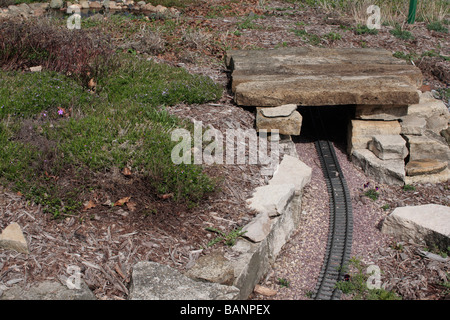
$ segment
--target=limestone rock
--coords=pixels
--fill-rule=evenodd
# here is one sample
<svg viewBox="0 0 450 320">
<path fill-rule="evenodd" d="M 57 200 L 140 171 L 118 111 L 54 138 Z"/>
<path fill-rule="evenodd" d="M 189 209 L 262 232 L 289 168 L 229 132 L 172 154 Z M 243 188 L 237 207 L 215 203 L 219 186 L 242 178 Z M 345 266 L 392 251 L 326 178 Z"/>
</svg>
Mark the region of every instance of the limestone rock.
<svg viewBox="0 0 450 320">
<path fill-rule="evenodd" d="M 287 104 L 289 105 L 284 105 L 276 107 L 274 107 L 258 108 L 263 116 L 269 118 L 284 117 L 288 117 L 297 109 L 297 105 L 293 104 Z"/>
<path fill-rule="evenodd" d="M 231 88 L 235 96 L 235 100 L 238 105 L 266 107 L 287 104 L 294 104 L 307 106 L 360 104 L 369 105 L 407 105 L 419 102 L 419 96 L 416 89 L 422 84 L 422 74 L 418 68 L 395 60 L 390 52 L 375 49 L 335 48 L 316 48 L 298 47 L 296 48 L 283 48 L 268 50 L 231 50 L 227 52 L 226 63 L 228 68 L 232 70 L 232 81 Z"/>
<path fill-rule="evenodd" d="M 369 149 L 379 158 L 383 160 L 403 160 L 408 154 L 408 150 L 406 146 L 406 141 L 399 135 L 375 135 L 369 143 Z"/>
<path fill-rule="evenodd" d="M 102 4 L 100 2 L 96 1 L 93 1 L 89 3 L 90 9 L 93 9 L 98 10 L 102 9 Z"/>
<path fill-rule="evenodd" d="M 356 165 L 360 167 L 366 174 L 372 177 L 377 181 L 381 183 L 391 184 L 396 185 L 403 185 L 405 177 L 405 166 L 403 160 L 382 160 L 380 159 L 368 149 L 358 149 L 352 151 L 352 162 Z"/>
<path fill-rule="evenodd" d="M 432 92 L 425 92 L 420 94 L 419 103 L 409 105 L 408 110 L 408 115 L 415 114 L 421 116 L 425 116 L 429 115 L 434 114 L 444 115 L 449 113 L 449 112 L 443 101 L 434 98 Z"/>
<path fill-rule="evenodd" d="M 121 10 L 122 7 L 119 5 L 118 5 L 116 1 L 110 1 L 109 4 L 109 9 L 112 10 Z"/>
<path fill-rule="evenodd" d="M 145 11 L 155 12 L 157 11 L 155 6 L 154 6 L 150 3 L 146 3 L 148 4 L 144 5 L 142 9 Z"/>
<path fill-rule="evenodd" d="M 410 114 L 412 115 L 408 115 L 401 118 L 401 133 L 405 135 L 421 135 L 425 132 L 427 124 L 427 123 L 426 119 L 415 114 Z"/>
<path fill-rule="evenodd" d="M 89 5 L 88 1 L 81 1 L 80 4 L 82 9 L 89 9 Z"/>
<path fill-rule="evenodd" d="M 42 71 L 42 66 L 33 66 L 35 67 L 30 67 L 30 71 L 33 72 L 38 72 Z"/>
<path fill-rule="evenodd" d="M 445 250 L 450 244 L 450 207 L 436 204 L 428 204 L 426 205 L 399 207 L 395 209 L 385 220 L 382 226 L 382 232 L 386 234 L 393 235 L 405 240 L 412 240 L 418 243 L 425 243 L 432 246 L 436 245 L 440 248 Z"/>
<path fill-rule="evenodd" d="M 19 252 L 29 254 L 27 243 L 20 227 L 17 223 L 13 222 L 4 229 L 0 235 L 0 247 L 13 250 Z"/>
<path fill-rule="evenodd" d="M 447 168 L 442 171 L 437 173 L 429 173 L 424 175 L 408 176 L 405 177 L 405 184 L 429 183 L 435 184 L 438 183 L 444 183 L 449 181 L 450 179 L 450 169 L 448 168 Z"/>
<path fill-rule="evenodd" d="M 242 231 L 245 232 L 242 236 L 253 242 L 260 242 L 264 240 L 270 232 L 272 223 L 271 219 L 267 212 L 262 212 L 252 219 L 252 221 L 243 227 Z"/>
<path fill-rule="evenodd" d="M 382 120 L 387 121 L 394 120 L 398 120 L 402 117 L 407 115 L 408 111 L 408 105 L 356 105 L 355 114 L 355 119 L 370 120 Z"/>
<path fill-rule="evenodd" d="M 148 261 L 143 261 L 135 264 L 133 268 L 129 299 L 132 300 L 234 300 L 238 298 L 239 294 L 239 289 L 233 286 L 228 286 L 215 283 L 209 283 L 200 281 L 196 281 L 182 274 L 171 267 L 154 262 Z"/>
<path fill-rule="evenodd" d="M 155 9 L 156 11 L 157 12 L 163 14 L 167 12 L 168 10 L 168 8 L 164 6 L 161 5 L 157 5 Z"/>
<path fill-rule="evenodd" d="M 441 114 L 436 113 L 432 114 L 426 118 L 426 128 L 438 134 L 443 130 L 445 130 L 448 128 L 448 124 L 450 119 L 450 115 L 446 114 L 442 115 L 443 114 Z"/>
<path fill-rule="evenodd" d="M 450 146 L 450 127 L 449 127 L 446 129 L 441 131 L 440 134 L 446 141 L 449 146 Z"/>
<path fill-rule="evenodd" d="M 226 285 L 232 285 L 234 278 L 234 269 L 229 260 L 227 260 L 220 252 L 216 252 L 208 255 L 205 255 L 196 260 L 195 265 L 186 272 L 186 276 L 198 280 L 206 281 Z"/>
<path fill-rule="evenodd" d="M 294 195 L 295 191 L 295 184 L 282 184 L 278 185 L 267 185 L 256 188 L 252 197 L 246 201 L 250 208 L 255 210 L 260 213 L 266 213 L 270 216 L 276 216 L 282 214 L 287 206 Z"/>
<path fill-rule="evenodd" d="M 58 9 L 62 8 L 64 4 L 63 0 L 51 0 L 49 5 L 50 7 L 50 8 L 54 9 Z"/>
<path fill-rule="evenodd" d="M 81 280 L 81 285 L 80 289 L 70 289 L 59 282 L 51 281 L 45 281 L 32 286 L 28 291 L 16 285 L 4 291 L 0 298 L 0 300 L 96 300 L 96 297 L 83 280 Z"/>
<path fill-rule="evenodd" d="M 447 168 L 448 164 L 445 162 L 439 161 L 435 159 L 422 159 L 420 160 L 414 160 L 407 163 L 406 168 L 406 172 L 407 176 L 413 176 L 429 174 L 433 174 L 441 172 Z"/>
<path fill-rule="evenodd" d="M 300 135 L 301 128 L 302 122 L 302 117 L 298 111 L 293 111 L 290 116 L 286 117 L 265 117 L 259 108 L 256 117 L 256 127 L 257 131 L 263 130 L 267 130 L 269 132 L 272 130 L 278 130 L 279 134 L 288 135 Z"/>
<path fill-rule="evenodd" d="M 282 160 L 269 183 L 269 185 L 294 184 L 296 193 L 299 194 L 304 187 L 311 181 L 312 169 L 296 157 L 288 155 L 285 155 Z"/>
<path fill-rule="evenodd" d="M 368 149 L 368 143 L 372 140 L 375 135 L 398 135 L 401 133 L 401 129 L 400 125 L 398 121 L 386 121 L 364 120 L 351 120 L 349 124 L 348 135 L 348 153 L 351 154 L 354 149 Z"/>
<path fill-rule="evenodd" d="M 404 135 L 408 143 L 410 154 L 410 160 L 434 159 L 446 162 L 450 164 L 450 149 L 448 144 L 430 136 L 426 136 Z"/>
</svg>

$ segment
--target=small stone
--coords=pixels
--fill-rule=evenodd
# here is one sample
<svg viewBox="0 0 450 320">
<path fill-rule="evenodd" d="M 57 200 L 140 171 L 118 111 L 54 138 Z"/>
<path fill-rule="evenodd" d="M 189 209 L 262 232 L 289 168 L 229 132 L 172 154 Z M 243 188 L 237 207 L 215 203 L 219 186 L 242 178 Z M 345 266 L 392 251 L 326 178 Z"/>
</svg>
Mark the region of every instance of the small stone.
<svg viewBox="0 0 450 320">
<path fill-rule="evenodd" d="M 156 9 L 156 12 L 164 14 L 162 13 L 165 13 L 168 9 L 168 8 L 164 6 L 160 5 L 157 5 L 155 9 Z"/>
<path fill-rule="evenodd" d="M 0 247 L 13 250 L 19 252 L 29 254 L 28 246 L 19 224 L 14 222 L 7 226 L 0 235 Z"/>
<path fill-rule="evenodd" d="M 92 1 L 94 2 L 90 2 L 89 7 L 90 5 L 90 9 L 102 9 L 102 5 L 101 3 L 97 1 Z"/>
<path fill-rule="evenodd" d="M 86 1 L 81 1 L 80 4 L 82 9 L 89 9 L 89 3 Z"/>
<path fill-rule="evenodd" d="M 58 9 L 63 7 L 64 3 L 63 0 L 51 0 L 50 3 L 50 8 L 54 9 Z"/>
<path fill-rule="evenodd" d="M 261 110 L 258 110 L 256 118 L 256 126 L 258 133 L 262 130 L 266 130 L 270 132 L 277 129 L 279 134 L 288 135 L 300 135 L 302 123 L 302 118 L 301 114 L 297 111 L 293 111 L 290 116 L 286 117 L 271 117 L 273 118 L 266 117 L 262 114 Z"/>
<path fill-rule="evenodd" d="M 30 67 L 30 71 L 33 72 L 38 72 L 42 71 L 42 66 L 33 66 L 35 67 Z"/>
<path fill-rule="evenodd" d="M 297 109 L 297 105 L 293 104 L 286 104 L 288 105 L 284 105 L 276 107 L 271 107 L 259 108 L 263 116 L 270 118 L 279 117 L 288 117 Z"/>
</svg>

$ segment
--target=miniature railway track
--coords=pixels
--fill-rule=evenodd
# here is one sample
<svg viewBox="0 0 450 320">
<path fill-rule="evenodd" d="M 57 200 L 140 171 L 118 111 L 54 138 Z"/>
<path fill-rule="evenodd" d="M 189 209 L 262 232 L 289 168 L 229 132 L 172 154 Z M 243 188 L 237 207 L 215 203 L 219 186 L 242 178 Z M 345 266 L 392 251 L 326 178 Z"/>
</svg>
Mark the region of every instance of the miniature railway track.
<svg viewBox="0 0 450 320">
<path fill-rule="evenodd" d="M 353 221 L 350 194 L 343 174 L 340 167 L 332 142 L 328 140 L 328 135 L 321 119 L 320 111 L 320 107 L 311 107 L 310 110 L 312 121 L 316 134 L 315 146 L 320 159 L 322 170 L 326 181 L 329 197 L 330 217 L 328 238 L 324 261 L 313 296 L 317 300 L 335 300 L 340 299 L 341 293 L 335 286 L 338 281 L 343 280 L 344 273 L 342 268 L 347 265 L 351 252 Z"/>
</svg>

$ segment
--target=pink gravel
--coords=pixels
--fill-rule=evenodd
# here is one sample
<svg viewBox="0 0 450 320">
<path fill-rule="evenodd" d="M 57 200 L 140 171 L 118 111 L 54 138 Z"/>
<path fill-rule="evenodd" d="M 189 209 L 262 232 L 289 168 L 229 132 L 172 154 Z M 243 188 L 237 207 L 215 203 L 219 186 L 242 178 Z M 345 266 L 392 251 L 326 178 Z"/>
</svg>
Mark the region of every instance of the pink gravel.
<svg viewBox="0 0 450 320">
<path fill-rule="evenodd" d="M 305 187 L 302 199 L 302 220 L 298 229 L 285 246 L 276 261 L 272 269 L 260 284 L 271 289 L 277 290 L 277 295 L 270 297 L 254 294 L 253 299 L 290 300 L 308 300 L 310 295 L 314 291 L 318 276 L 321 270 L 327 241 L 329 221 L 329 200 L 325 182 L 315 148 L 314 143 L 303 139 L 295 144 L 299 159 L 312 168 L 312 179 L 310 184 Z M 374 202 L 361 196 L 364 184 L 370 182 L 372 186 L 377 185 L 374 181 L 366 177 L 364 173 L 350 162 L 345 151 L 338 147 L 336 153 L 351 194 L 354 222 L 352 252 L 351 257 L 355 257 L 366 263 L 371 263 L 371 253 L 376 251 L 380 247 L 387 246 L 391 238 L 383 235 L 377 227 L 387 213 Z M 278 283 L 279 278 L 289 280 L 289 287 L 281 287 Z"/>
</svg>

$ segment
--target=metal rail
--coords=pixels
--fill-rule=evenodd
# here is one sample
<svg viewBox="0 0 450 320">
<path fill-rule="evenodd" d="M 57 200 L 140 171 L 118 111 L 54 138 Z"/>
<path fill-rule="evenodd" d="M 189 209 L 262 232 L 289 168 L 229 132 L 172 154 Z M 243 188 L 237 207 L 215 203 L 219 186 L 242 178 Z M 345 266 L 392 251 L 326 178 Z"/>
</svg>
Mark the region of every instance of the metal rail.
<svg viewBox="0 0 450 320">
<path fill-rule="evenodd" d="M 328 136 L 320 114 L 320 107 L 311 107 L 310 111 L 313 125 L 316 131 L 317 140 L 315 144 L 320 160 L 322 169 L 326 182 L 329 196 L 330 218 L 327 246 L 322 269 L 320 273 L 313 297 L 315 300 L 335 300 L 340 299 L 341 293 L 336 287 L 337 282 L 343 280 L 344 272 L 343 268 L 347 265 L 350 257 L 351 251 L 353 224 L 353 220 L 350 194 L 343 174 L 336 156 L 333 144 L 328 140 Z"/>
</svg>

